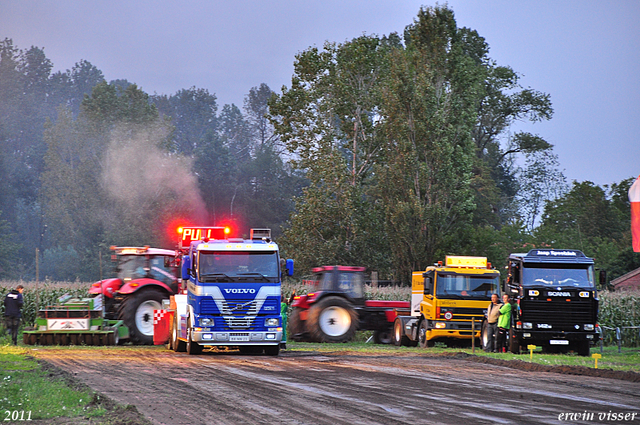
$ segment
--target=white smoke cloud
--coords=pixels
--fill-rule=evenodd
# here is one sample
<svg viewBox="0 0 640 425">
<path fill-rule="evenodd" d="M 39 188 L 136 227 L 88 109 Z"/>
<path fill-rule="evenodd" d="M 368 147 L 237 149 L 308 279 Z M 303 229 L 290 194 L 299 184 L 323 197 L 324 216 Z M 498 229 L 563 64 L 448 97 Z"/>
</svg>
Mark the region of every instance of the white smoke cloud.
<svg viewBox="0 0 640 425">
<path fill-rule="evenodd" d="M 131 127 L 120 128 L 112 132 L 103 170 L 104 183 L 110 197 L 122 204 L 129 211 L 152 208 L 159 211 L 165 211 L 169 208 L 188 214 L 194 221 L 202 221 L 206 215 L 205 204 L 199 192 L 196 176 L 192 172 L 192 160 L 176 154 L 170 154 L 158 147 L 167 137 L 167 129 L 161 125 L 150 128 L 132 130 Z"/>
</svg>

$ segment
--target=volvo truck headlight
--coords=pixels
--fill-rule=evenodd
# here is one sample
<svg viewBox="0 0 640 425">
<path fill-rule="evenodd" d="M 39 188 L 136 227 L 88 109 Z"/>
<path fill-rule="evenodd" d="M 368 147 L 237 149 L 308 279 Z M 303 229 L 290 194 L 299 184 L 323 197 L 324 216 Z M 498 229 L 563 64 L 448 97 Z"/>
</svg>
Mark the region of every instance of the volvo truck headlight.
<svg viewBox="0 0 640 425">
<path fill-rule="evenodd" d="M 523 325 L 523 329 L 532 329 L 532 323 L 528 322 L 524 322 Z"/>
<path fill-rule="evenodd" d="M 199 320 L 201 321 L 200 322 L 201 326 L 213 326 L 214 324 L 214 320 L 211 318 L 203 318 Z"/>
<path fill-rule="evenodd" d="M 584 326 L 584 330 L 587 331 L 593 331 L 594 329 L 594 325 L 592 324 L 585 324 Z"/>
<path fill-rule="evenodd" d="M 279 324 L 279 319 L 277 318 L 267 318 L 265 321 L 265 326 L 278 326 Z"/>
</svg>

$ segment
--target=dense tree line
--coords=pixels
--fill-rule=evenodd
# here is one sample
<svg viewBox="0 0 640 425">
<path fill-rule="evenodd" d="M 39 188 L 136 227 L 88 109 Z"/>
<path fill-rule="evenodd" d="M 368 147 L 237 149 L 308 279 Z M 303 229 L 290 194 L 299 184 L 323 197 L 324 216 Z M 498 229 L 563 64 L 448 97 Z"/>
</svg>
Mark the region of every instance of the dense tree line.
<svg viewBox="0 0 640 425">
<path fill-rule="evenodd" d="M 403 33 L 379 37 L 366 35 L 341 44 L 327 43 L 321 48 L 312 47 L 296 56 L 291 85 L 271 101 L 271 120 L 293 158 L 291 163 L 305 172 L 310 184 L 296 200 L 296 206 L 282 240 L 286 249 L 294 253 L 302 270 L 320 263 L 364 264 L 392 279 L 408 282 L 411 271 L 420 270 L 449 254 L 484 255 L 495 264 L 503 264 L 509 252 L 521 252 L 537 246 L 581 249 L 620 275 L 639 261 L 630 251 L 628 202 L 623 195 L 631 180 L 602 189 L 587 181 L 568 188 L 551 144 L 538 135 L 511 131 L 513 122 L 524 120 L 534 122 L 551 119 L 553 112 L 550 95 L 520 86 L 518 74 L 508 66 L 500 66 L 488 56 L 488 45 L 476 31 L 458 27 L 452 10 L 446 7 L 423 8 Z"/>
<path fill-rule="evenodd" d="M 242 106 L 218 105 L 216 95 L 194 86 L 171 95 L 149 95 L 125 79 L 106 81 L 101 71 L 83 59 L 66 72 L 56 72 L 41 48 L 18 49 L 9 38 L 0 43 L 0 177 L 4 183 L 0 192 L 0 277 L 34 278 L 37 248 L 41 278 L 96 280 L 113 244 L 173 246 L 173 229 L 178 223 L 231 224 L 242 233 L 250 227 L 272 227 L 286 255 L 295 259 L 299 270 L 330 263 L 365 265 L 385 278 L 407 281 L 411 273 L 449 254 L 482 255 L 501 265 L 508 253 L 540 246 L 582 249 L 615 277 L 640 265 L 640 261 L 630 248 L 628 188 L 632 179 L 601 188 L 590 182 L 567 184 L 551 145 L 539 135 L 512 131 L 513 122 L 551 120 L 553 113 L 550 95 L 521 86 L 519 73 L 490 59 L 486 41 L 474 30 L 458 27 L 452 9 L 440 6 L 422 9 L 401 35 L 362 36 L 340 44 L 328 42 L 321 48 L 310 48 L 296 55 L 291 85 L 276 94 L 265 84 L 250 89 Z"/>
<path fill-rule="evenodd" d="M 251 89 L 242 110 L 234 105 L 224 105 L 219 113 L 216 97 L 205 89 L 189 88 L 170 95 L 150 96 L 125 79 L 107 82 L 99 70 L 86 61 L 79 62 L 71 71 L 51 73 L 52 65 L 41 48 L 17 49 L 9 38 L 0 43 L 0 155 L 3 189 L 0 193 L 0 236 L 2 253 L 0 277 L 35 278 L 36 248 L 39 252 L 39 275 L 57 279 L 95 279 L 99 277 L 101 255 L 107 269 L 110 245 L 153 245 L 173 248 L 178 224 L 232 224 L 242 236 L 250 227 L 273 227 L 276 237 L 293 208 L 292 195 L 299 191 L 304 180 L 291 170 L 280 154 L 279 141 L 264 114 L 272 91 L 265 84 Z"/>
</svg>

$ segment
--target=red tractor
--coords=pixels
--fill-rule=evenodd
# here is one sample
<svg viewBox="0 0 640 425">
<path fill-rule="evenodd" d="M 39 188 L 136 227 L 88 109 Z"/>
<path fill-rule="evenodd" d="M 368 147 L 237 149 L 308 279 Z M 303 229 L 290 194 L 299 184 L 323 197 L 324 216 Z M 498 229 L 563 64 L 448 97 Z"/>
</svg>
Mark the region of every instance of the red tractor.
<svg viewBox="0 0 640 425">
<path fill-rule="evenodd" d="M 103 294 L 105 302 L 105 319 L 121 319 L 129 329 L 131 342 L 139 344 L 153 344 L 153 310 L 158 310 L 162 308 L 162 301 L 179 292 L 179 268 L 176 263 L 176 251 L 146 247 L 110 247 L 114 252 L 112 259 L 116 264 L 117 277 L 100 281 L 93 284 L 89 290 L 90 294 Z"/>
<path fill-rule="evenodd" d="M 315 278 L 311 281 L 312 289 L 308 294 L 294 297 L 293 311 L 289 320 L 288 332 L 295 341 L 328 342 L 336 343 L 349 341 L 354 337 L 356 330 L 373 330 L 374 342 L 387 344 L 392 342 L 392 329 L 396 314 L 396 309 L 408 309 L 410 302 L 365 300 L 364 286 L 365 282 L 365 267 L 337 266 L 325 266 L 312 269 Z"/>
</svg>

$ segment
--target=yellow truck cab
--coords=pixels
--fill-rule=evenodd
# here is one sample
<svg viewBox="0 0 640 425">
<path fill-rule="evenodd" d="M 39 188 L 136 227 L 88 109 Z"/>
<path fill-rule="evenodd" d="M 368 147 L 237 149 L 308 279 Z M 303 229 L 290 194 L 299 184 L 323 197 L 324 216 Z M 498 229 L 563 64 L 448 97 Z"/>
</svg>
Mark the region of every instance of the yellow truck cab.
<svg viewBox="0 0 640 425">
<path fill-rule="evenodd" d="M 441 261 L 432 266 L 427 267 L 425 271 L 414 272 L 412 278 L 412 298 L 410 311 L 399 311 L 394 326 L 393 340 L 396 345 L 419 345 L 426 348 L 433 345 L 436 340 L 445 341 L 451 339 L 472 339 L 472 321 L 475 317 L 475 337 L 479 337 L 484 314 L 491 300 L 491 295 L 499 291 L 500 272 L 494 269 L 485 257 L 455 256 L 447 256 L 443 265 Z"/>
</svg>

